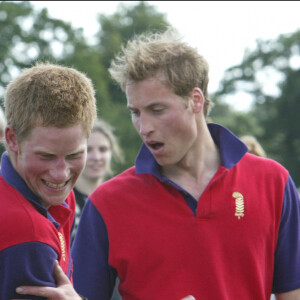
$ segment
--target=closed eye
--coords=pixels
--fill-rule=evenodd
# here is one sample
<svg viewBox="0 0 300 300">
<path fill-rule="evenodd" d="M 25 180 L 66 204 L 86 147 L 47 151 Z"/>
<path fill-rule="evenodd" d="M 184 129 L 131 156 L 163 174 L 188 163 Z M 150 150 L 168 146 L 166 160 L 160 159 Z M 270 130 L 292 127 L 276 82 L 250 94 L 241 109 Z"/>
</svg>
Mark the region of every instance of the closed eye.
<svg viewBox="0 0 300 300">
<path fill-rule="evenodd" d="M 160 113 L 163 112 L 164 109 L 162 108 L 156 108 L 152 109 L 152 112 L 156 113 Z"/>
<path fill-rule="evenodd" d="M 45 160 L 50 160 L 54 158 L 55 156 L 52 154 L 44 154 L 42 153 L 38 155 L 40 156 L 40 157 Z"/>
<path fill-rule="evenodd" d="M 84 152 L 76 152 L 78 153 L 73 153 L 69 155 L 67 155 L 67 159 L 76 159 L 82 156 Z"/>
<path fill-rule="evenodd" d="M 165 105 L 161 105 L 160 103 L 155 103 L 151 105 L 148 108 L 149 111 L 155 114 L 159 114 L 163 112 L 165 109 L 166 108 Z"/>
</svg>

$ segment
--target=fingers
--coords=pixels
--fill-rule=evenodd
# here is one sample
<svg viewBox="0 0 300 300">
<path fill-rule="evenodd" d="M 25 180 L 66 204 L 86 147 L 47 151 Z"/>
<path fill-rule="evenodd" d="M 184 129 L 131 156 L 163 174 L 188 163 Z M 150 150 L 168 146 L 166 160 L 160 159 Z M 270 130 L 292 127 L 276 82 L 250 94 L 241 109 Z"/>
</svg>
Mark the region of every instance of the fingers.
<svg viewBox="0 0 300 300">
<path fill-rule="evenodd" d="M 196 300 L 195 297 L 194 297 L 191 295 L 187 296 L 184 298 L 180 300 Z"/>
<path fill-rule="evenodd" d="M 47 297 L 50 291 L 50 294 L 52 289 L 53 291 L 53 288 L 49 287 L 41 287 L 43 288 L 36 286 L 21 286 L 15 289 L 18 294 L 24 294 L 40 296 Z"/>
<path fill-rule="evenodd" d="M 49 300 L 76 300 L 76 299 L 80 300 L 81 298 L 76 292 L 73 287 L 71 282 L 62 270 L 57 261 L 55 261 L 53 272 L 54 277 L 57 282 L 57 287 L 33 286 L 21 286 L 16 289 L 16 292 L 20 294 L 39 296 L 45 297 Z M 29 300 L 31 299 L 26 299 Z"/>
<path fill-rule="evenodd" d="M 58 261 L 56 259 L 55 262 L 53 274 L 58 286 L 70 283 L 70 281 L 66 274 L 63 271 L 59 265 Z"/>
<path fill-rule="evenodd" d="M 25 294 L 39 296 L 47 297 L 51 296 L 55 292 L 55 288 L 51 287 L 37 286 L 21 286 L 16 288 L 16 292 L 19 294 Z M 59 265 L 58 261 L 56 260 L 55 259 L 54 271 L 53 269 L 53 274 L 58 286 L 64 284 L 69 283 L 69 279 L 68 278 L 64 273 Z"/>
</svg>

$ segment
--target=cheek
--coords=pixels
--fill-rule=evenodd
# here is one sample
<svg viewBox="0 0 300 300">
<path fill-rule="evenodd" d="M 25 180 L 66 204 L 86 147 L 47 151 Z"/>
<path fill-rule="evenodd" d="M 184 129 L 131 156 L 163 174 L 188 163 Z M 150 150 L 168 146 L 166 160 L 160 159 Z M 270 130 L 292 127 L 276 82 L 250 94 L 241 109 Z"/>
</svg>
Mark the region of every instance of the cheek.
<svg viewBox="0 0 300 300">
<path fill-rule="evenodd" d="M 140 128 L 139 119 L 137 117 L 133 116 L 132 115 L 131 120 L 133 125 L 138 132 L 139 132 L 139 126 Z"/>
<path fill-rule="evenodd" d="M 112 153 L 110 152 L 108 152 L 105 157 L 108 164 L 109 162 L 110 164 L 110 162 L 112 158 Z"/>
<path fill-rule="evenodd" d="M 77 173 L 81 173 L 84 168 L 86 164 L 86 156 L 80 160 L 74 164 L 73 163 L 73 168 L 76 172 Z"/>
<path fill-rule="evenodd" d="M 87 153 L 86 160 L 87 161 L 89 161 L 93 159 L 93 155 L 91 151 L 90 153 Z"/>
<path fill-rule="evenodd" d="M 183 141 L 194 139 L 196 135 L 197 137 L 197 126 L 195 122 L 190 118 L 185 118 L 187 119 L 182 119 L 179 123 L 178 120 L 173 120 L 169 122 L 169 127 L 171 124 L 171 131 L 173 131 L 168 134 L 171 136 L 176 137 Z"/>
<path fill-rule="evenodd" d="M 45 172 L 45 170 L 49 169 L 49 166 L 45 163 L 35 159 L 31 159 L 30 157 L 26 157 L 26 159 L 22 159 L 19 163 L 18 167 L 22 170 L 22 173 L 30 174 L 34 176 L 35 175 Z"/>
<path fill-rule="evenodd" d="M 183 122 L 179 122 L 178 117 L 177 117 L 173 116 L 175 117 L 170 117 L 162 120 L 161 125 L 160 124 L 161 129 L 166 131 L 168 135 L 173 136 L 179 135 L 180 134 L 186 130 L 185 128 L 186 126 Z"/>
<path fill-rule="evenodd" d="M 66 167 L 74 177 L 79 176 L 82 171 L 84 170 L 86 163 L 86 156 L 82 156 L 84 157 L 80 158 L 70 161 L 67 163 Z"/>
</svg>

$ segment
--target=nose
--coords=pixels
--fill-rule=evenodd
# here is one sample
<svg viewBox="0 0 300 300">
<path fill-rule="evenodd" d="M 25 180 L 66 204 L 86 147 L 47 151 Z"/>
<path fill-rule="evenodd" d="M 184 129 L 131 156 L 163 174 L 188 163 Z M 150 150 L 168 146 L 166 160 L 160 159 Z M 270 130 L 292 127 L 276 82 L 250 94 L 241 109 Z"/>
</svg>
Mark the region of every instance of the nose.
<svg viewBox="0 0 300 300">
<path fill-rule="evenodd" d="M 143 114 L 141 113 L 139 121 L 139 130 L 138 130 L 140 135 L 143 136 L 147 136 L 154 130 L 150 117 L 145 114 Z"/>
<path fill-rule="evenodd" d="M 88 159 L 93 160 L 99 160 L 101 159 L 103 155 L 101 151 L 98 149 L 91 149 L 93 150 L 89 151 L 88 155 Z"/>
<path fill-rule="evenodd" d="M 70 169 L 65 159 L 57 159 L 50 170 L 50 175 L 55 182 L 56 183 L 61 183 L 65 181 L 69 178 L 70 174 Z"/>
</svg>

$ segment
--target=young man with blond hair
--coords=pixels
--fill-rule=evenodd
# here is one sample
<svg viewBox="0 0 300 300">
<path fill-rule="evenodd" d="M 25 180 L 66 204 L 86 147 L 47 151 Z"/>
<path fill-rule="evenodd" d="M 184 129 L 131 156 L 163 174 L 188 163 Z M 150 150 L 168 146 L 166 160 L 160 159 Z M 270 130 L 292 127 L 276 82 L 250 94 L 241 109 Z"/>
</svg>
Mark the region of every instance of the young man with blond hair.
<svg viewBox="0 0 300 300">
<path fill-rule="evenodd" d="M 96 115 L 96 104 L 92 82 L 83 74 L 74 69 L 52 64 L 44 64 L 40 63 L 24 71 L 8 85 L 4 101 L 7 124 L 5 131 L 5 145 L 7 151 L 3 153 L 1 162 L 0 191 L 1 196 L 0 203 L 0 299 L 7 300 L 21 297 L 15 291 L 20 284 L 56 286 L 53 273 L 56 260 L 65 274 L 71 279 L 73 270 L 70 254 L 70 234 L 74 220 L 75 208 L 75 199 L 72 189 L 85 164 L 87 143 Z M 31 298 L 30 294 L 24 298 Z"/>
<path fill-rule="evenodd" d="M 90 300 L 109 299 L 116 275 L 120 278 L 119 290 L 122 297 L 127 300 L 140 299 L 180 299 L 190 294 L 197 299 L 219 299 L 268 300 L 273 290 L 278 299 L 300 299 L 300 206 L 298 194 L 293 181 L 286 169 L 274 161 L 249 154 L 245 145 L 229 130 L 217 124 L 207 124 L 206 119 L 210 104 L 208 96 L 208 63 L 196 50 L 180 40 L 171 30 L 162 34 L 144 34 L 130 41 L 113 62 L 110 71 L 125 93 L 133 124 L 143 141 L 143 145 L 137 158 L 135 166 L 97 188 L 91 195 L 84 211 L 72 251 L 74 262 L 74 288 Z"/>
</svg>

